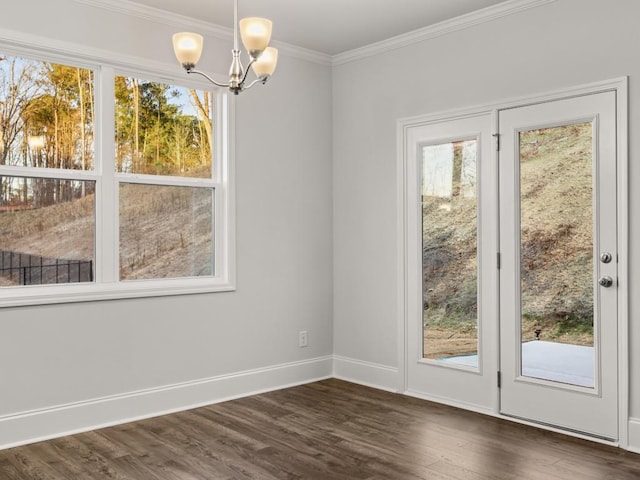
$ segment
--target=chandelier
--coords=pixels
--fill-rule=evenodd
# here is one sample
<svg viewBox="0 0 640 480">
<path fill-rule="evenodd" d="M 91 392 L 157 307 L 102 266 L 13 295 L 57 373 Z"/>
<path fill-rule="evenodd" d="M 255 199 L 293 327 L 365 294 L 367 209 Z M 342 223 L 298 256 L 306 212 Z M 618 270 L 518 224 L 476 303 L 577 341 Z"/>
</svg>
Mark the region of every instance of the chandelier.
<svg viewBox="0 0 640 480">
<path fill-rule="evenodd" d="M 225 83 L 219 83 L 203 72 L 195 69 L 196 65 L 200 58 L 203 47 L 203 36 L 196 33 L 184 32 L 173 34 L 173 46 L 176 57 L 188 74 L 197 74 L 202 76 L 212 83 L 220 87 L 227 88 L 236 95 L 258 83 L 265 84 L 275 70 L 277 62 L 278 50 L 269 46 L 272 28 L 272 22 L 267 19 L 254 17 L 238 20 L 238 0 L 234 0 L 234 44 L 232 52 L 232 61 L 229 73 L 229 81 Z M 243 45 L 247 51 L 250 61 L 245 70 L 241 62 L 238 35 L 238 25 L 240 29 L 240 33 Z M 250 84 L 246 83 L 250 66 L 256 77 Z"/>
</svg>

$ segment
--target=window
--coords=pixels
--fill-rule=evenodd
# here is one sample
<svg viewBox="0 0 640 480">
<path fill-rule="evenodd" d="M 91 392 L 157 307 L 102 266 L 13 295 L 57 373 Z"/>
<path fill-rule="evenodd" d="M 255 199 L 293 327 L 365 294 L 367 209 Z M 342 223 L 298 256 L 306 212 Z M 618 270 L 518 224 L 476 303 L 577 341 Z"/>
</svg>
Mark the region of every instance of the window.
<svg viewBox="0 0 640 480">
<path fill-rule="evenodd" d="M 57 63 L 10 55 L 0 55 L 0 288 L 3 294 L 0 306 L 211 291 L 232 289 L 233 261 L 229 256 L 232 233 L 231 204 L 231 177 L 228 165 L 226 94 L 209 90 L 196 82 L 191 84 L 144 78 L 144 74 L 127 75 L 108 65 L 79 66 L 71 60 Z"/>
<path fill-rule="evenodd" d="M 57 283 L 92 282 L 95 257 L 95 178 L 83 179 L 81 173 L 94 171 L 94 124 L 93 71 L 89 69 L 2 55 L 0 62 L 0 125 L 1 131 L 0 152 L 0 286 L 37 285 Z"/>
<path fill-rule="evenodd" d="M 212 95 L 206 91 L 185 88 L 123 76 L 115 76 L 115 109 L 116 169 L 119 174 L 119 278 L 123 280 L 209 276 L 213 274 L 213 213 L 215 185 L 212 181 L 213 109 Z"/>
</svg>

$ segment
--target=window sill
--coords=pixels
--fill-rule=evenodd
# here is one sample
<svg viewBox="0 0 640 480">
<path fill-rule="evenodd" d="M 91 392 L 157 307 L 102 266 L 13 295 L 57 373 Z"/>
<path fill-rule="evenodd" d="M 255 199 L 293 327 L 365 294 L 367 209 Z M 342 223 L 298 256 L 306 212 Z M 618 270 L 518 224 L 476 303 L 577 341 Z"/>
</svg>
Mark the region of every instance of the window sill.
<svg viewBox="0 0 640 480">
<path fill-rule="evenodd" d="M 0 308 L 9 307 L 83 302 L 180 295 L 236 291 L 236 287 L 234 283 L 227 280 L 213 277 L 208 278 L 144 280 L 102 284 L 91 283 L 83 284 L 48 285 L 7 287 L 0 288 Z"/>
</svg>

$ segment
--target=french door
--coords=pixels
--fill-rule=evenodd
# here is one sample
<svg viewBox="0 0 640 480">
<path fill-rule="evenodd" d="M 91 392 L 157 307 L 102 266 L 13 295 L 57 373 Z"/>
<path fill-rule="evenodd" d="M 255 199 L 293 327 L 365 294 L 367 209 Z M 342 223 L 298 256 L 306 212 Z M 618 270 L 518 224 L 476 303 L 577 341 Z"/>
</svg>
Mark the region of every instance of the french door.
<svg viewBox="0 0 640 480">
<path fill-rule="evenodd" d="M 499 414 L 612 441 L 619 439 L 618 424 L 618 256 L 616 90 L 533 103 L 517 107 L 480 110 L 461 115 L 413 122 L 402 129 L 403 153 L 404 278 L 405 344 L 405 390 L 410 394 L 491 414 Z"/>
<path fill-rule="evenodd" d="M 500 184 L 500 243 L 501 257 L 500 286 L 500 412 L 505 414 L 613 440 L 618 438 L 617 270 L 616 179 L 616 92 L 606 92 L 499 111 L 501 146 L 499 156 Z"/>
<path fill-rule="evenodd" d="M 439 401 L 454 402 L 477 411 L 490 412 L 493 403 L 497 366 L 493 340 L 497 335 L 497 276 L 496 263 L 497 241 L 497 170 L 492 151 L 492 111 L 487 110 L 439 121 L 416 125 L 406 131 L 407 279 L 411 287 L 407 291 L 410 321 L 408 335 L 407 389 L 409 393 Z"/>
</svg>

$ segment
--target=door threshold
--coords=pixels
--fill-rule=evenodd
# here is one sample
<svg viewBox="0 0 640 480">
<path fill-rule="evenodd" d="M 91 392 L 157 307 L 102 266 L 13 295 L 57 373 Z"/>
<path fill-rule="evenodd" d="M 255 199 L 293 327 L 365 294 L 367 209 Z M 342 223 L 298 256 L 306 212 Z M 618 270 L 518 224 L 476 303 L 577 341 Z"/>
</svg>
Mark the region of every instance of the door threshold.
<svg viewBox="0 0 640 480">
<path fill-rule="evenodd" d="M 505 419 L 515 421 L 529 426 L 540 427 L 553 432 L 566 434 L 587 440 L 595 441 L 609 445 L 615 446 L 619 446 L 619 443 L 617 439 L 612 438 L 565 427 L 555 425 L 544 422 L 499 412 L 498 416 Z"/>
</svg>

